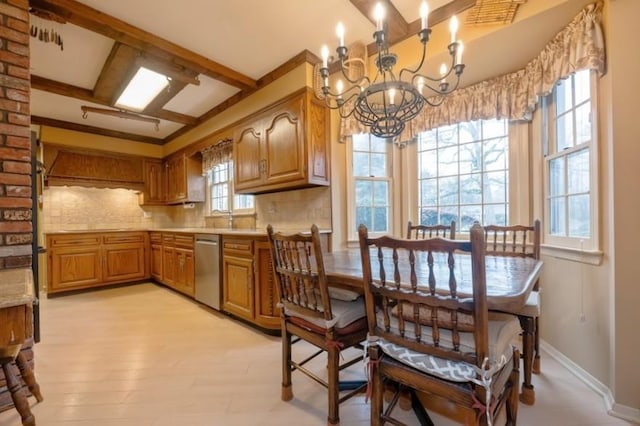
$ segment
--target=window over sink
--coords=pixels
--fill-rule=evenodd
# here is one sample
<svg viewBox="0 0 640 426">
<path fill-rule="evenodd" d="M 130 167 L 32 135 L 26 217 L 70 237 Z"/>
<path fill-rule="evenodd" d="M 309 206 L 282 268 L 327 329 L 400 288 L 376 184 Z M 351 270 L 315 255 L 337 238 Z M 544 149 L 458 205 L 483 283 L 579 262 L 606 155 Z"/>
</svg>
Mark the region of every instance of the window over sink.
<svg viewBox="0 0 640 426">
<path fill-rule="evenodd" d="M 207 202 L 209 214 L 234 213 L 252 213 L 254 210 L 254 196 L 242 194 L 235 194 L 233 187 L 233 160 L 228 160 L 215 165 L 206 172 L 207 182 Z"/>
</svg>

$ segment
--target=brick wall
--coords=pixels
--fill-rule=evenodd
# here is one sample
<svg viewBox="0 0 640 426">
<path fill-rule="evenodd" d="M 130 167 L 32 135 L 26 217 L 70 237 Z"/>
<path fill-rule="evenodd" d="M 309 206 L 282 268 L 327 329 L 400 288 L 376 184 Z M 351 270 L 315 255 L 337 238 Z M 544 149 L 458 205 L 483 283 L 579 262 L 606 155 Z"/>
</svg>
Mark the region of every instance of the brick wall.
<svg viewBox="0 0 640 426">
<path fill-rule="evenodd" d="M 27 267 L 31 265 L 31 243 L 32 239 L 31 208 L 31 167 L 30 118 L 29 101 L 30 97 L 29 44 L 29 23 L 28 0 L 0 0 L 0 269 Z"/>
</svg>

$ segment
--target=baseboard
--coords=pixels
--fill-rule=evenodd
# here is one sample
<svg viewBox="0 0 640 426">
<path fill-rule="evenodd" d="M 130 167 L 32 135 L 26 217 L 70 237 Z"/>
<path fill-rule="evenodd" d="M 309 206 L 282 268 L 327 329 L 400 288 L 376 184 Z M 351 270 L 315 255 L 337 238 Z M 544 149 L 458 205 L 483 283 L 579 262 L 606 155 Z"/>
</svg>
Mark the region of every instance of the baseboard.
<svg viewBox="0 0 640 426">
<path fill-rule="evenodd" d="M 540 347 L 556 360 L 590 388 L 602 397 L 608 414 L 618 418 L 640 424 L 640 409 L 617 404 L 614 399 L 611 391 L 608 387 L 562 353 L 542 339 Z"/>
</svg>

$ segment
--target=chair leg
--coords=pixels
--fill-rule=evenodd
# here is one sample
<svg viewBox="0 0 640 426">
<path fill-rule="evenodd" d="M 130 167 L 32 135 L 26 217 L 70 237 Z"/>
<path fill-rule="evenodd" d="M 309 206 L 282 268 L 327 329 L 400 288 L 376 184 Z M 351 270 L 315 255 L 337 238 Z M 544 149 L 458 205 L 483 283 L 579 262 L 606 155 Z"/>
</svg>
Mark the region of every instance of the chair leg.
<svg viewBox="0 0 640 426">
<path fill-rule="evenodd" d="M 535 374 L 540 374 L 540 357 L 539 342 L 540 318 L 536 317 L 534 320 L 535 325 L 534 338 L 534 357 L 532 371 Z"/>
<path fill-rule="evenodd" d="M 534 388 L 531 382 L 533 357 L 534 331 L 534 319 L 530 317 L 519 317 L 523 330 L 523 356 L 524 376 L 520 398 L 521 402 L 528 405 L 533 405 L 535 402 L 535 393 Z"/>
<path fill-rule="evenodd" d="M 7 388 L 10 392 L 13 403 L 16 409 L 20 415 L 24 426 L 36 426 L 35 418 L 30 409 L 28 401 L 20 383 L 14 373 L 12 366 L 12 359 L 8 358 L 0 359 L 6 382 Z"/>
<path fill-rule="evenodd" d="M 327 369 L 328 367 L 328 424 L 335 425 L 339 424 L 339 360 L 340 352 L 338 348 L 334 347 L 330 347 L 327 352 L 328 360 Z"/>
<path fill-rule="evenodd" d="M 506 424 L 507 426 L 512 425 L 516 425 L 517 421 L 518 401 L 518 387 L 520 378 L 519 377 L 519 361 L 520 357 L 517 349 L 514 353 L 513 364 L 513 369 L 511 373 L 509 378 L 509 382 L 511 387 L 509 396 L 507 400 L 506 407 L 506 416 L 507 414 Z"/>
<path fill-rule="evenodd" d="M 292 336 L 286 329 L 286 325 L 283 323 L 282 330 L 282 380 L 281 399 L 284 401 L 290 401 L 293 397 L 291 375 L 292 372 L 291 367 L 291 352 Z"/>
<path fill-rule="evenodd" d="M 40 391 L 40 387 L 35 378 L 33 371 L 30 367 L 25 355 L 21 351 L 17 356 L 16 360 L 16 364 L 19 368 L 22 377 L 24 381 L 27 385 L 29 390 L 38 402 L 42 402 L 43 398 Z"/>
</svg>

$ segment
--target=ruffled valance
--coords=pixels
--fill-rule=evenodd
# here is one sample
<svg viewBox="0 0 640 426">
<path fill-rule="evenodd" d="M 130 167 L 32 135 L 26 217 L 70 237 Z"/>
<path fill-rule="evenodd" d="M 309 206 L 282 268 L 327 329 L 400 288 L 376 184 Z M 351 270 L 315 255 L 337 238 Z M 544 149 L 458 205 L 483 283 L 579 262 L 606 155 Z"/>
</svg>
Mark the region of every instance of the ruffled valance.
<svg viewBox="0 0 640 426">
<path fill-rule="evenodd" d="M 228 138 L 220 141 L 201 150 L 202 156 L 202 163 L 203 175 L 205 174 L 214 167 L 219 164 L 230 161 L 232 159 L 233 145 L 232 139 Z"/>
<path fill-rule="evenodd" d="M 603 35 L 600 25 L 602 14 L 602 3 L 598 2 L 587 6 L 561 31 L 545 47 L 540 54 L 526 65 L 523 69 L 460 89 L 447 97 L 438 108 L 424 108 L 417 117 L 410 121 L 404 131 L 399 137 L 399 141 L 408 141 L 421 132 L 448 124 L 483 119 L 530 120 L 540 98 L 550 93 L 558 80 L 565 78 L 574 72 L 590 68 L 602 75 L 605 71 L 605 51 Z M 341 120 L 340 133 L 341 140 L 354 134 L 368 131 L 352 116 Z"/>
</svg>

